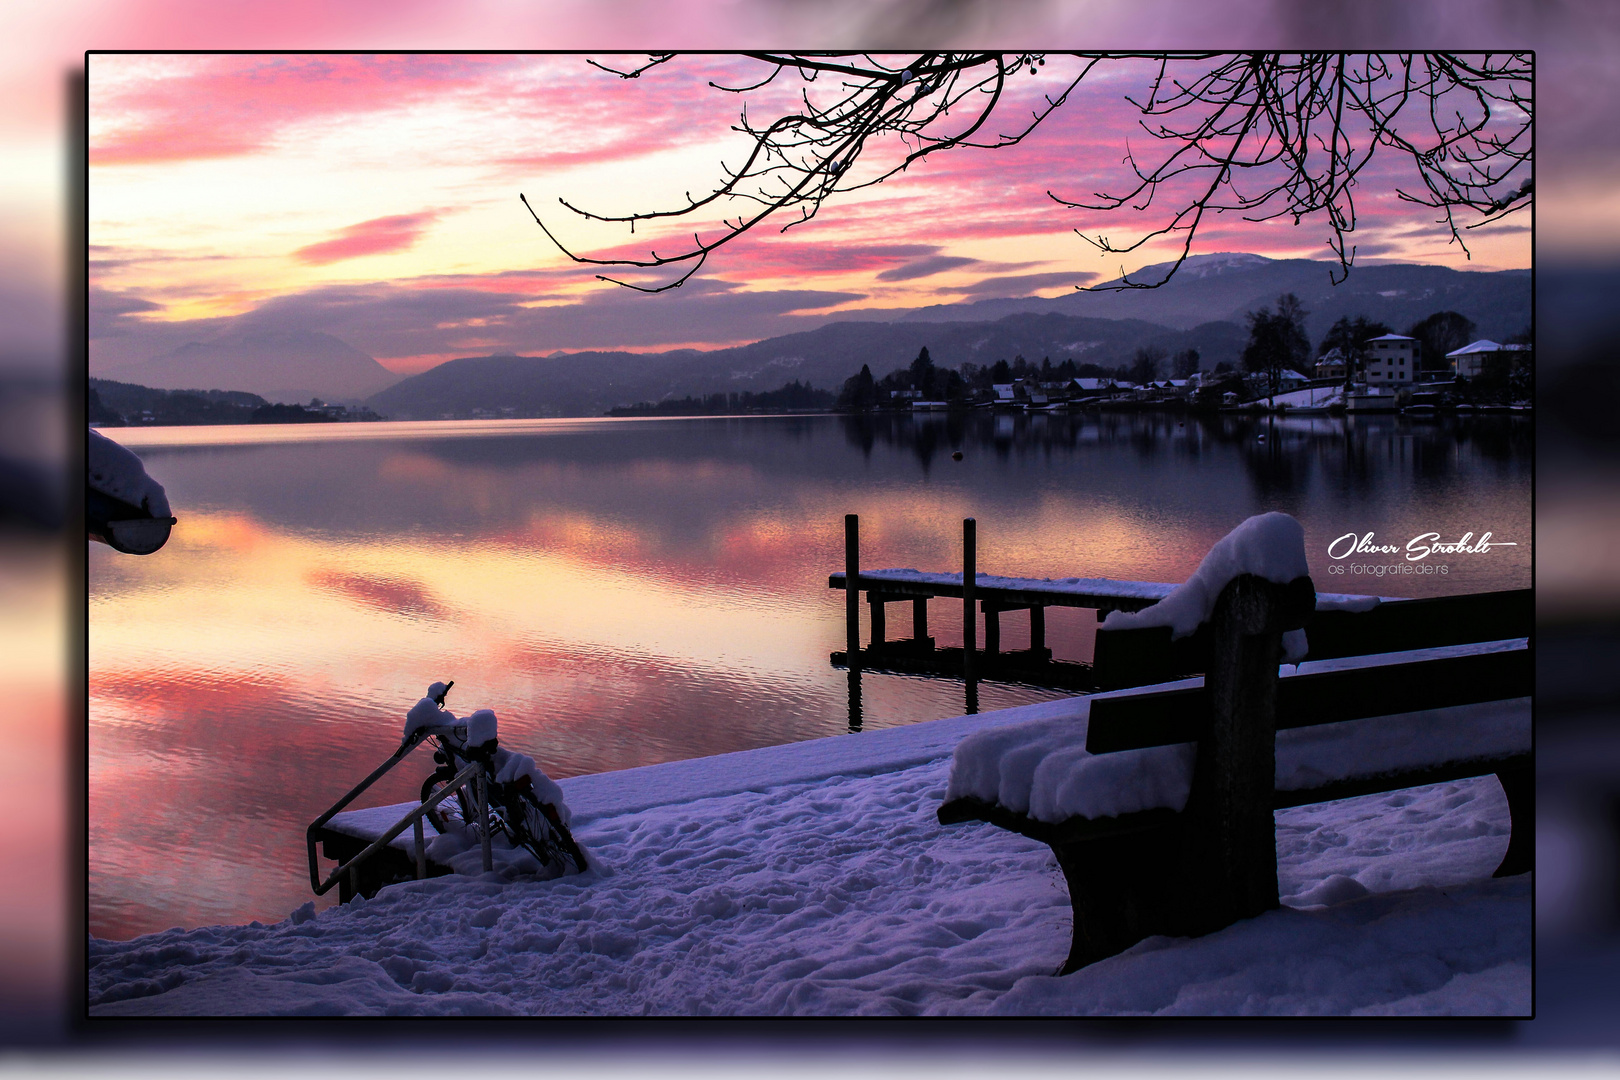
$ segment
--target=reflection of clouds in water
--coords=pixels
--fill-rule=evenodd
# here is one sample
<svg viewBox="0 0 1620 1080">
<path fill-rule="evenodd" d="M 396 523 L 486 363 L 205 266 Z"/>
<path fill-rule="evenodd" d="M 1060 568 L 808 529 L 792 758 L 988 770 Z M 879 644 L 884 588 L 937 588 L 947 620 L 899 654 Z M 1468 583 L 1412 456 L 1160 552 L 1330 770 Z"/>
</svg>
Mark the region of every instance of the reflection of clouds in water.
<svg viewBox="0 0 1620 1080">
<path fill-rule="evenodd" d="M 406 451 L 400 451 L 388 454 L 377 470 L 378 479 L 387 482 L 412 483 L 445 481 L 453 476 L 453 470 L 443 461 L 430 455 Z"/>
<path fill-rule="evenodd" d="M 421 583 L 409 580 L 325 569 L 313 571 L 307 575 L 307 580 L 318 587 L 334 591 L 356 602 L 393 614 L 422 617 L 437 620 L 451 617 L 450 610 L 438 602 Z"/>
<path fill-rule="evenodd" d="M 129 931 L 212 919 L 280 918 L 308 893 L 299 863 L 304 825 L 393 748 L 402 711 L 431 679 L 457 679 L 453 706 L 495 708 L 511 743 L 560 777 L 845 732 L 847 681 L 827 660 L 843 643 L 843 593 L 827 588 L 827 574 L 843 565 L 843 514 L 861 514 L 863 566 L 957 567 L 963 517 L 979 519 L 980 566 L 990 573 L 1180 580 L 1233 524 L 1259 509 L 1247 419 L 1203 423 L 1148 416 L 1013 418 L 1014 438 L 996 455 L 993 416 L 965 418 L 962 462 L 951 461 L 951 417 L 881 422 L 866 450 L 838 417 L 572 425 L 481 428 L 478 436 L 387 442 L 378 424 L 366 439 L 287 435 L 247 446 L 149 448 L 172 491 L 193 508 L 161 561 L 92 559 L 92 747 L 98 916 Z M 1421 490 L 1414 480 L 1426 467 L 1409 445 L 1453 446 L 1432 431 L 1366 424 L 1351 433 L 1312 425 L 1275 441 L 1307 462 L 1280 484 L 1319 546 L 1360 523 L 1339 520 L 1352 508 L 1384 533 L 1453 500 L 1464 508 L 1526 500 L 1527 464 L 1488 465 L 1465 447 Z M 861 689 L 867 730 L 964 711 L 960 684 L 866 674 Z M 1047 640 L 1066 659 L 1088 657 L 1096 627 L 1088 612 L 1051 612 Z M 929 626 L 943 646 L 960 643 L 960 605 L 935 601 Z M 981 684 L 981 709 L 1047 696 L 1046 692 Z M 234 847 L 210 860 L 174 854 L 172 839 L 206 845 L 211 835 Z M 1007 647 L 1027 639 L 1026 617 L 1003 619 Z M 183 858 L 194 883 L 164 877 Z M 405 780 L 390 801 L 415 794 Z"/>
</svg>

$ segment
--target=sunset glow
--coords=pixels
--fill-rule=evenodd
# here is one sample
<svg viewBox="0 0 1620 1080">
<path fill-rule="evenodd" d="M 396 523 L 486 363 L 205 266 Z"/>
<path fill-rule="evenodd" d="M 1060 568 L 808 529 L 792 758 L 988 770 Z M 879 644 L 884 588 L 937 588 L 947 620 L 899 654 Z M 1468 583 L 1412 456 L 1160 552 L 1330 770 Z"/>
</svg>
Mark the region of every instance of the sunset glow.
<svg viewBox="0 0 1620 1080">
<path fill-rule="evenodd" d="M 694 55 L 630 81 L 591 66 L 584 56 L 252 54 L 240 55 L 93 55 L 90 59 L 91 374 L 205 338 L 247 314 L 262 324 L 324 329 L 404 374 L 462 355 L 592 349 L 714 348 L 808 328 L 844 312 L 1062 292 L 1172 257 L 1176 246 L 1156 241 L 1127 256 L 1102 254 L 1074 231 L 1128 241 L 1163 223 L 1157 211 L 1082 212 L 1061 208 L 1047 194 L 1082 200 L 1126 183 L 1125 150 L 1153 149 L 1125 95 L 1140 88 L 1148 70 L 1141 62 L 1100 69 L 1020 146 L 937 154 L 878 186 L 832 198 L 813 220 L 785 231 L 770 222 L 722 249 L 679 293 L 650 298 L 594 280 L 592 268 L 573 265 L 539 230 L 516 196 L 523 192 L 561 242 L 582 254 L 642 257 L 712 233 L 718 216 L 637 230 L 591 222 L 558 205 L 558 199 L 603 215 L 669 208 L 710 189 L 747 153 L 748 139 L 733 129 L 744 98 L 715 89 L 759 76 L 754 60 Z M 1470 260 L 1428 210 L 1397 201 L 1395 188 L 1413 181 L 1388 154 L 1362 175 L 1354 237 L 1360 262 L 1410 261 L 1486 270 L 1529 266 L 1528 224 L 1515 219 L 1470 235 Z M 1202 228 L 1194 252 L 1248 251 L 1273 257 L 1328 258 L 1324 223 L 1253 222 L 1212 217 Z M 1074 75 L 1072 58 L 1057 57 L 1037 75 L 1015 79 L 996 122 L 1010 132 Z M 791 108 L 801 84 L 788 79 L 746 99 L 753 116 Z M 904 150 L 896 141 L 871 145 L 854 172 L 874 175 Z M 669 281 L 676 272 L 625 274 L 627 281 Z"/>
</svg>

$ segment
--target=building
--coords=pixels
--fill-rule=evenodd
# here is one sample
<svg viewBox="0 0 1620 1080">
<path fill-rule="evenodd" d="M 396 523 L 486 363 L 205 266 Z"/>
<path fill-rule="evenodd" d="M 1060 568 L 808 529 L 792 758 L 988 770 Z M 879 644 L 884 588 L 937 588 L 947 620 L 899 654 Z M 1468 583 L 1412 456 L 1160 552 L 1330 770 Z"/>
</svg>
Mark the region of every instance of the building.
<svg viewBox="0 0 1620 1080">
<path fill-rule="evenodd" d="M 1314 366 L 1315 377 L 1319 379 L 1334 378 L 1342 378 L 1346 375 L 1347 359 L 1341 348 L 1335 347 L 1321 357 Z"/>
<path fill-rule="evenodd" d="M 1070 384 L 1074 398 L 1079 399 L 1111 398 L 1117 394 L 1118 388 L 1114 379 L 1087 377 L 1073 379 Z"/>
<path fill-rule="evenodd" d="M 1364 346 L 1365 355 L 1364 368 L 1368 387 L 1409 384 L 1415 381 L 1419 356 L 1419 343 L 1413 338 L 1395 334 L 1387 334 L 1367 341 Z"/>
<path fill-rule="evenodd" d="M 1460 377 L 1472 379 L 1480 376 L 1495 358 L 1503 357 L 1502 371 L 1506 372 L 1522 367 L 1527 363 L 1531 345 L 1503 345 L 1487 339 L 1482 339 L 1446 354 L 1454 373 Z"/>
</svg>

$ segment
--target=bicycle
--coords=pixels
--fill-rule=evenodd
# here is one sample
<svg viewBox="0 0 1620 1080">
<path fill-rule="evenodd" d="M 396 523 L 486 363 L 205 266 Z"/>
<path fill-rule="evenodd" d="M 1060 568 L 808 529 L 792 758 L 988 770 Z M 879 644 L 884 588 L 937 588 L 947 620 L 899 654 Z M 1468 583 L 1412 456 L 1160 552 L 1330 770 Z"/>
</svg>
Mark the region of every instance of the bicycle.
<svg viewBox="0 0 1620 1080">
<path fill-rule="evenodd" d="M 462 722 L 447 714 L 453 724 L 429 726 L 427 740 L 433 744 L 435 769 L 422 784 L 421 801 L 426 804 L 470 764 L 479 763 L 489 779 L 487 817 L 480 823 L 473 793 L 466 784 L 426 813 L 428 822 L 441 834 L 463 825 L 490 836 L 503 833 L 513 845 L 529 852 L 550 876 L 586 871 L 588 863 L 554 804 L 543 799 L 535 792 L 533 774 L 538 774 L 531 758 L 498 747 L 494 713 L 481 709 Z M 434 684 L 428 696 L 441 710 L 453 681 Z"/>
</svg>

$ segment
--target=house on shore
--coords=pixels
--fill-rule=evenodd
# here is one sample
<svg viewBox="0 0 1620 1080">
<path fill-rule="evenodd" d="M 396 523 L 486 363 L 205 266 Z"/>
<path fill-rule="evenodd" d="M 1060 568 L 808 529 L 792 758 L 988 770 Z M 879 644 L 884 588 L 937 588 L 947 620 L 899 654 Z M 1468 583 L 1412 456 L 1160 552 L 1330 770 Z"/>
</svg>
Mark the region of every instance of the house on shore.
<svg viewBox="0 0 1620 1080">
<path fill-rule="evenodd" d="M 1500 364 L 1500 370 L 1506 373 L 1528 367 L 1532 346 L 1525 344 L 1515 344 L 1503 345 L 1487 339 L 1482 339 L 1446 354 L 1454 375 L 1472 380 L 1485 373 L 1487 368 Z"/>
<path fill-rule="evenodd" d="M 1420 350 L 1418 341 L 1413 338 L 1392 333 L 1367 340 L 1365 344 L 1365 378 L 1369 387 L 1398 385 L 1406 385 L 1415 382 Z"/>
<path fill-rule="evenodd" d="M 1342 349 L 1335 347 L 1318 359 L 1313 368 L 1315 379 L 1341 379 L 1346 376 L 1348 359 Z"/>
</svg>

